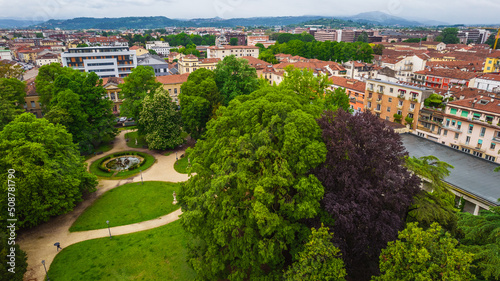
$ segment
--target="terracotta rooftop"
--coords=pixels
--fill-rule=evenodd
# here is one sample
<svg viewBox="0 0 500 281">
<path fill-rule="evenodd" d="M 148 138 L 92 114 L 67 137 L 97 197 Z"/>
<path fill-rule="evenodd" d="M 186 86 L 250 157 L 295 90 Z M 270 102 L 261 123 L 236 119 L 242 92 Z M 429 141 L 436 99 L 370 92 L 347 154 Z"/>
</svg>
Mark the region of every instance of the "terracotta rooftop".
<svg viewBox="0 0 500 281">
<path fill-rule="evenodd" d="M 457 86 L 450 89 L 454 98 L 457 100 L 466 99 L 474 97 L 479 95 L 488 96 L 495 96 L 496 94 L 483 90 L 475 89 L 477 88 L 459 87 Z M 497 96 L 500 97 L 500 95 Z"/>
<path fill-rule="evenodd" d="M 443 69 L 435 68 L 430 70 L 428 69 L 424 70 L 415 72 L 415 74 L 423 74 L 429 76 L 433 76 L 450 78 L 464 80 L 469 80 L 479 75 L 478 73 L 469 72 L 453 69 Z"/>
<path fill-rule="evenodd" d="M 247 60 L 249 65 L 256 69 L 261 69 L 265 68 L 269 65 L 273 65 L 272 64 L 256 58 L 251 56 L 243 56 L 242 58 Z"/>
<path fill-rule="evenodd" d="M 500 114 L 500 99 L 498 99 L 486 96 L 479 95 L 474 97 L 461 100 L 453 101 L 448 103 L 448 106 L 453 106 L 453 105 L 465 107 L 473 109 L 485 111 L 497 114 Z"/>
<path fill-rule="evenodd" d="M 366 84 L 367 83 L 356 80 L 352 79 L 348 79 L 341 77 L 333 76 L 328 79 L 333 83 L 333 85 L 352 90 L 364 93 L 365 92 Z"/>
<path fill-rule="evenodd" d="M 124 82 L 123 78 L 117 77 L 105 77 L 107 78 L 102 78 L 103 82 L 103 86 L 107 85 L 108 83 L 112 83 L 118 85 L 124 83 Z"/>
<path fill-rule="evenodd" d="M 200 62 L 201 63 L 216 63 L 220 61 L 222 59 L 216 58 L 203 58 L 205 59 L 201 59 Z"/>
<path fill-rule="evenodd" d="M 185 74 L 175 75 L 169 75 L 156 77 L 156 80 L 161 83 L 165 85 L 168 84 L 180 84 L 186 82 L 188 78 L 189 74 L 190 73 L 183 73 Z"/>
<path fill-rule="evenodd" d="M 499 81 L 500 83 L 500 73 L 491 73 L 487 74 L 484 74 L 477 78 L 479 79 L 483 79 L 493 81 Z"/>
<path fill-rule="evenodd" d="M 214 49 L 212 50 L 219 49 L 251 49 L 259 49 L 259 47 L 251 46 L 237 46 L 226 45 L 219 47 L 215 46 L 211 46 L 207 48 L 210 49 Z"/>
</svg>

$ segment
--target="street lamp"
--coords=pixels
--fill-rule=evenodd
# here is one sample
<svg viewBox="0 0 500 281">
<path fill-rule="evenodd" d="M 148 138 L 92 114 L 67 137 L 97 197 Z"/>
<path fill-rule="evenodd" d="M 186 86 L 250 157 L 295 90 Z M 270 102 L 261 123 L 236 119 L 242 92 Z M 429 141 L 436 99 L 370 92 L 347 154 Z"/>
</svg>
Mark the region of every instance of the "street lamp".
<svg viewBox="0 0 500 281">
<path fill-rule="evenodd" d="M 177 152 L 176 153 L 176 161 L 178 161 Z"/>
<path fill-rule="evenodd" d="M 110 239 L 112 239 L 112 238 L 109 225 L 109 220 L 106 221 L 106 222 L 108 226 L 109 236 L 110 234 Z"/>
<path fill-rule="evenodd" d="M 140 170 L 141 178 L 141 182 L 143 185 L 143 179 L 142 170 Z"/>
<path fill-rule="evenodd" d="M 45 264 L 45 260 L 42 260 L 41 262 L 43 265 L 46 273 L 47 279 L 47 281 L 50 281 L 50 279 L 47 272 Z"/>
</svg>

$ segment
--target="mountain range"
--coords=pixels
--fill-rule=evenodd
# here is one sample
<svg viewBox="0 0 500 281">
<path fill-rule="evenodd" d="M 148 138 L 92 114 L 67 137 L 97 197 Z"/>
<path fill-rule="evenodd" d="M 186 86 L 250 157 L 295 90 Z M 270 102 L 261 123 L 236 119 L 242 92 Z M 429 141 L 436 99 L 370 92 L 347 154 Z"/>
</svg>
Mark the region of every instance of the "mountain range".
<svg viewBox="0 0 500 281">
<path fill-rule="evenodd" d="M 54 19 L 44 22 L 34 22 L 18 20 L 0 19 L 0 28 L 27 27 L 53 29 L 55 28 L 68 29 L 143 29 L 162 28 L 170 26 L 181 27 L 226 27 L 249 26 L 278 26 L 297 25 L 323 19 L 334 19 L 341 22 L 343 26 L 350 26 L 357 27 L 361 24 L 368 24 L 376 26 L 420 26 L 442 24 L 444 23 L 433 21 L 419 21 L 407 19 L 387 14 L 387 13 L 377 11 L 348 16 L 328 17 L 322 16 L 291 16 L 269 17 L 236 18 L 228 19 L 216 18 L 180 19 L 173 19 L 162 16 L 150 17 L 131 17 L 109 18 L 100 18 L 84 17 L 69 19 Z M 349 24 L 349 21 L 357 24 Z"/>
</svg>

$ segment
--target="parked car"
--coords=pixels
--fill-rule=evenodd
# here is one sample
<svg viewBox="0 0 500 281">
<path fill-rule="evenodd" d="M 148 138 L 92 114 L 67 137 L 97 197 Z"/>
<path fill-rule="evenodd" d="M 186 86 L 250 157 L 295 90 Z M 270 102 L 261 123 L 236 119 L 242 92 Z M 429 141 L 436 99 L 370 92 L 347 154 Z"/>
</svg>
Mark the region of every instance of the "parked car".
<svg viewBox="0 0 500 281">
<path fill-rule="evenodd" d="M 123 122 L 127 121 L 127 117 L 120 117 L 119 121 L 122 122 Z"/>
<path fill-rule="evenodd" d="M 132 116 L 131 118 L 128 118 L 128 121 L 133 121 L 133 120 Z"/>
</svg>

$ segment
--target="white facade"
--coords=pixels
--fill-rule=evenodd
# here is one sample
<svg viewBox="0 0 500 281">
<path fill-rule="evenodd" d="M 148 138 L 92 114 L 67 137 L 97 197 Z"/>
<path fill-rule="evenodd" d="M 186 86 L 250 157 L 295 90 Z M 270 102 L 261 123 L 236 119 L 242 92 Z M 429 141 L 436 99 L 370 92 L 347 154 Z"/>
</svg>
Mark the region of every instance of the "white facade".
<svg viewBox="0 0 500 281">
<path fill-rule="evenodd" d="M 12 54 L 11 56 L 10 50 L 0 50 L 0 60 L 12 60 Z"/>
<path fill-rule="evenodd" d="M 168 42 L 160 41 L 147 41 L 146 44 L 146 49 L 149 50 L 154 50 L 157 54 L 161 55 L 166 56 L 170 53 L 170 49 L 174 48 L 172 46 L 171 48 Z"/>
<path fill-rule="evenodd" d="M 71 67 L 78 70 L 88 72 L 95 72 L 100 77 L 124 77 L 131 73 L 132 69 L 137 66 L 137 59 L 135 51 L 130 51 L 128 47 L 86 47 L 84 48 L 77 48 L 71 49 L 61 54 L 62 63 L 64 67 Z"/>
<path fill-rule="evenodd" d="M 212 46 L 207 49 L 207 58 L 218 58 L 222 60 L 224 57 L 228 56 L 233 55 L 237 57 L 251 56 L 257 58 L 258 58 L 259 54 L 259 48 L 254 46 L 231 46 L 225 45 L 227 46 L 215 47 L 217 46 Z"/>
<path fill-rule="evenodd" d="M 473 87 L 479 89 L 489 91 L 489 92 L 500 93 L 500 75 L 495 75 L 499 77 L 495 79 L 493 75 L 487 75 L 489 74 L 485 75 L 483 76 L 485 77 L 479 77 L 475 78 L 474 82 Z"/>
<path fill-rule="evenodd" d="M 44 56 L 40 58 L 37 58 L 36 61 L 36 65 L 39 67 L 53 63 L 58 63 L 60 62 L 58 58 L 59 57 L 52 57 Z"/>
</svg>

